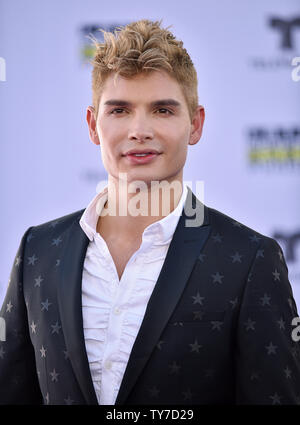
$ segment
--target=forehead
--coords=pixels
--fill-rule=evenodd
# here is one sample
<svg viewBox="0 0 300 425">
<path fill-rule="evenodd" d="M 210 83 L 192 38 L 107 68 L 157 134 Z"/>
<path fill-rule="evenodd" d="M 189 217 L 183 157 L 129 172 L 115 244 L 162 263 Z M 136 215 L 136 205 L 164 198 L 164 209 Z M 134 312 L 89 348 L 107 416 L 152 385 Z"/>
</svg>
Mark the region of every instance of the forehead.
<svg viewBox="0 0 300 425">
<path fill-rule="evenodd" d="M 129 78 L 118 76 L 114 73 L 108 76 L 104 84 L 101 95 L 100 103 L 103 103 L 111 98 L 125 99 L 134 102 L 140 101 L 149 102 L 162 98 L 171 98 L 180 102 L 181 103 L 185 103 L 185 101 L 182 89 L 179 83 L 172 77 L 164 71 L 152 71 L 147 73 L 141 73 Z"/>
</svg>

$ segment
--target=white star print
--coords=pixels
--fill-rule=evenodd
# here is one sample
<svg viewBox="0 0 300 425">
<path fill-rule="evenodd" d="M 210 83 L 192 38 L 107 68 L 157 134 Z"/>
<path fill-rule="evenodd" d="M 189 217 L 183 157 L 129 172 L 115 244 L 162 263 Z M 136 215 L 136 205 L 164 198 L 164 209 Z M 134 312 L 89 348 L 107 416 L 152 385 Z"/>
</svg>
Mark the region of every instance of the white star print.
<svg viewBox="0 0 300 425">
<path fill-rule="evenodd" d="M 254 325 L 256 322 L 251 320 L 249 317 L 246 323 L 245 321 L 244 323 L 246 327 L 247 332 L 249 329 L 254 330 L 255 330 Z"/>
<path fill-rule="evenodd" d="M 32 233 L 28 234 L 27 238 L 27 242 L 31 242 L 29 241 L 34 237 Z"/>
<path fill-rule="evenodd" d="M 195 299 L 194 300 L 193 304 L 197 304 L 198 303 L 201 305 L 203 305 L 202 301 L 203 301 L 205 297 L 201 297 L 198 291 L 196 295 L 197 296 L 193 296 L 191 297 Z"/>
<path fill-rule="evenodd" d="M 222 236 L 218 233 L 218 234 L 212 236 L 212 238 L 214 241 L 215 242 L 220 242 L 221 244 L 222 240 Z"/>
<path fill-rule="evenodd" d="M 257 251 L 256 258 L 261 258 L 259 257 L 264 258 L 264 250 L 262 249 L 260 249 Z"/>
<path fill-rule="evenodd" d="M 16 260 L 15 266 L 17 266 L 17 268 L 20 264 L 22 260 L 22 258 L 21 257 L 17 257 Z"/>
<path fill-rule="evenodd" d="M 221 325 L 224 323 L 221 321 L 211 321 L 212 326 L 212 330 L 217 329 L 219 332 L 221 329 Z"/>
<path fill-rule="evenodd" d="M 45 302 L 41 302 L 42 306 L 41 311 L 42 309 L 42 311 L 46 309 L 48 311 L 49 306 L 53 303 L 49 303 L 48 298 Z"/>
<path fill-rule="evenodd" d="M 199 319 L 202 320 L 204 313 L 203 311 L 199 310 L 200 311 L 195 311 L 193 312 L 194 316 L 194 319 L 193 320 Z"/>
<path fill-rule="evenodd" d="M 204 260 L 204 257 L 207 255 L 204 254 L 200 254 L 199 257 L 198 257 L 201 262 L 205 261 Z"/>
<path fill-rule="evenodd" d="M 52 334 L 55 333 L 59 334 L 59 331 L 61 327 L 60 324 L 59 326 L 57 321 L 55 325 L 51 325 L 52 329 Z"/>
<path fill-rule="evenodd" d="M 274 396 L 270 396 L 270 397 L 273 401 L 272 405 L 273 403 L 273 405 L 276 404 L 281 404 L 280 399 L 281 398 L 283 397 L 281 396 L 280 396 L 276 393 L 275 392 Z"/>
<path fill-rule="evenodd" d="M 261 303 L 263 306 L 267 304 L 268 305 L 270 305 L 270 302 L 269 302 L 271 298 L 266 294 L 264 294 L 264 296 L 260 298 L 261 302 Z"/>
<path fill-rule="evenodd" d="M 41 350 L 40 348 L 41 356 L 42 357 L 46 357 L 46 352 L 47 350 L 42 346 Z"/>
<path fill-rule="evenodd" d="M 285 375 L 286 373 L 286 378 L 291 378 L 291 371 L 288 367 L 287 365 L 285 370 L 284 368 Z"/>
<path fill-rule="evenodd" d="M 278 347 L 272 344 L 274 343 L 270 342 L 269 346 L 265 346 L 265 347 L 268 351 L 268 355 L 271 354 L 276 354 L 276 350 Z"/>
<path fill-rule="evenodd" d="M 13 306 L 11 303 L 11 302 L 10 300 L 6 307 L 6 312 L 9 312 L 10 313 Z"/>
<path fill-rule="evenodd" d="M 174 322 L 173 326 L 174 325 L 175 326 L 180 325 L 178 326 L 183 326 L 183 322 Z"/>
<path fill-rule="evenodd" d="M 62 241 L 61 237 L 59 236 L 58 238 L 54 239 L 53 238 L 52 245 L 58 246 Z"/>
<path fill-rule="evenodd" d="M 232 260 L 233 258 L 232 262 L 234 262 L 232 263 L 239 262 L 241 263 L 241 259 L 242 255 L 241 255 L 237 252 L 233 255 L 231 255 Z"/>
<path fill-rule="evenodd" d="M 51 380 L 56 382 L 58 381 L 58 377 L 59 373 L 58 374 L 54 368 L 52 372 L 50 372 L 51 378 Z"/>
<path fill-rule="evenodd" d="M 225 277 L 222 275 L 221 276 L 219 272 L 217 272 L 213 275 L 211 275 L 213 278 L 213 283 L 222 283 L 222 279 Z"/>
<path fill-rule="evenodd" d="M 33 320 L 31 325 L 30 325 L 32 332 L 32 333 L 36 333 L 36 326 L 37 326 L 34 322 Z"/>
<path fill-rule="evenodd" d="M 251 242 L 257 242 L 262 238 L 257 237 L 255 234 L 251 236 L 250 237 Z"/>
<path fill-rule="evenodd" d="M 232 300 L 228 301 L 232 304 L 232 309 L 234 309 L 236 307 L 238 300 L 237 296 L 234 300 Z"/>
<path fill-rule="evenodd" d="M 285 321 L 283 321 L 283 318 L 279 318 L 281 319 L 276 322 L 279 324 L 280 329 L 285 329 Z"/>
<path fill-rule="evenodd" d="M 35 255 L 34 253 L 32 257 L 28 257 L 28 265 L 33 265 L 34 267 L 36 260 L 37 262 L 37 258 L 38 259 Z"/>
<path fill-rule="evenodd" d="M 34 287 L 40 286 L 38 287 L 40 287 L 41 282 L 44 280 L 41 276 L 41 274 L 39 277 L 35 279 L 35 283 Z"/>
<path fill-rule="evenodd" d="M 45 397 L 46 403 L 49 404 L 49 394 L 48 391 Z"/>
<path fill-rule="evenodd" d="M 280 274 L 277 270 L 276 268 L 275 271 L 271 273 L 274 275 L 274 281 L 278 281 L 276 280 L 280 281 Z"/>
<path fill-rule="evenodd" d="M 166 341 L 160 340 L 157 344 L 157 348 L 161 350 L 161 345 Z"/>
<path fill-rule="evenodd" d="M 184 397 L 185 400 L 190 399 L 192 398 L 192 394 L 190 388 L 189 388 L 185 391 L 181 393 L 185 396 Z"/>
<path fill-rule="evenodd" d="M 174 362 L 170 365 L 169 364 L 170 372 L 171 374 L 175 373 L 176 374 L 178 373 L 181 367 L 182 366 L 177 365 L 176 361 L 172 361 Z"/>
<path fill-rule="evenodd" d="M 293 308 L 293 302 L 291 298 L 288 298 L 287 300 L 291 309 Z"/>
<path fill-rule="evenodd" d="M 192 346 L 191 347 L 191 352 L 197 351 L 195 352 L 199 353 L 199 348 L 202 348 L 202 345 L 199 345 L 197 339 L 196 339 L 194 343 L 188 345 Z"/>
<path fill-rule="evenodd" d="M 57 221 L 55 221 L 51 223 L 50 224 L 49 226 L 53 228 L 55 228 L 55 226 L 59 223 L 58 219 Z"/>
<path fill-rule="evenodd" d="M 74 399 L 73 401 L 70 396 L 69 394 L 67 399 L 64 399 L 65 403 L 68 405 L 72 405 L 74 403 Z"/>
<path fill-rule="evenodd" d="M 0 346 L 0 358 L 3 359 L 4 357 L 5 351 L 4 351 L 2 346 Z"/>
</svg>

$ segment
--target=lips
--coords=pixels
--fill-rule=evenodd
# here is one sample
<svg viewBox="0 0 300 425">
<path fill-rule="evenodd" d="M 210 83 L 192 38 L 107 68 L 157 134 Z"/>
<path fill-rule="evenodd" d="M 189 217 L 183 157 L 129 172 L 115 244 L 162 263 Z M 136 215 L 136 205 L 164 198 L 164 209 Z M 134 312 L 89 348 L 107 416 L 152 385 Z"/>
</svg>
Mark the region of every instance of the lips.
<svg viewBox="0 0 300 425">
<path fill-rule="evenodd" d="M 146 150 L 133 150 L 129 151 L 124 155 L 123 156 L 125 157 L 127 161 L 133 165 L 141 165 L 146 164 L 151 162 L 161 154 L 157 151 L 149 150 L 144 149 Z"/>
<path fill-rule="evenodd" d="M 122 156 L 132 155 L 135 156 L 144 156 L 148 154 L 149 155 L 157 155 L 161 153 L 156 150 L 150 149 L 132 149 L 128 151 Z"/>
</svg>

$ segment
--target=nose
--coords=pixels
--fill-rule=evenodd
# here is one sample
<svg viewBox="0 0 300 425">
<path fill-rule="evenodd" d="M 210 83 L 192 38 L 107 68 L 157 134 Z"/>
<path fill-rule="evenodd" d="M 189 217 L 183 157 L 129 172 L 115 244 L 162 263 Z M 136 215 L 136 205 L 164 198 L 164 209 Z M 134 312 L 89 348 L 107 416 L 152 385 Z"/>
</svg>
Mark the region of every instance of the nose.
<svg viewBox="0 0 300 425">
<path fill-rule="evenodd" d="M 136 113 L 132 119 L 129 126 L 128 135 L 129 140 L 139 141 L 143 141 L 152 140 L 154 136 L 153 128 L 152 127 L 150 123 L 149 118 L 147 118 L 146 114 L 142 113 Z"/>
</svg>

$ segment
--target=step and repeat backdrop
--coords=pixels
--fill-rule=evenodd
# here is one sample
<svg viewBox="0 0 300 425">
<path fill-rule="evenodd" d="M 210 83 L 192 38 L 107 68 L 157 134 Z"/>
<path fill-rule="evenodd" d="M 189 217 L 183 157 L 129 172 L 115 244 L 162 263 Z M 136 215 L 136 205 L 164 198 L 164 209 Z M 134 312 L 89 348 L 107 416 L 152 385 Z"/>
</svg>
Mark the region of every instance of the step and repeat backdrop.
<svg viewBox="0 0 300 425">
<path fill-rule="evenodd" d="M 27 228 L 67 214 L 86 206 L 107 177 L 101 161 L 100 148 L 89 141 L 86 119 L 86 107 L 91 104 L 91 60 L 93 51 L 90 34 L 101 40 L 100 28 L 110 30 L 138 19 L 162 20 L 184 44 L 190 54 L 198 72 L 199 86 L 199 101 L 206 109 L 206 119 L 202 138 L 197 145 L 189 147 L 184 179 L 195 192 L 195 181 L 204 181 L 204 202 L 252 228 L 276 239 L 283 249 L 289 269 L 289 275 L 299 312 L 300 303 L 300 0 L 239 1 L 235 0 L 191 0 L 184 2 L 171 0 L 144 2 L 137 1 L 61 0 L 0 0 L 0 154 L 1 210 L 0 231 L 2 242 L 0 261 L 0 304 L 3 299 L 16 253 L 22 236 Z"/>
</svg>

